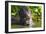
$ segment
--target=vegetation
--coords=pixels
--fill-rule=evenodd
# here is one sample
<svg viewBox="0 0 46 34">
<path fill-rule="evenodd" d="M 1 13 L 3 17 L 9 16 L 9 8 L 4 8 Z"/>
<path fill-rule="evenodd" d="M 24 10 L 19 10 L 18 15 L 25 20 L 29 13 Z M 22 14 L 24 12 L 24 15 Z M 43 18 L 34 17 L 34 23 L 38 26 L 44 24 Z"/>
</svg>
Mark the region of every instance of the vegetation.
<svg viewBox="0 0 46 34">
<path fill-rule="evenodd" d="M 19 17 L 19 13 L 18 12 L 24 7 L 26 8 L 24 9 L 30 9 L 32 12 L 32 19 L 35 24 L 33 27 L 41 27 L 41 14 L 42 16 L 41 10 L 41 6 L 19 6 L 15 5 L 11 5 L 11 16 L 15 16 L 17 19 Z M 17 25 L 12 25 L 12 27 L 15 26 L 16 26 Z M 16 28 L 17 27 L 15 27 L 15 28 Z"/>
</svg>

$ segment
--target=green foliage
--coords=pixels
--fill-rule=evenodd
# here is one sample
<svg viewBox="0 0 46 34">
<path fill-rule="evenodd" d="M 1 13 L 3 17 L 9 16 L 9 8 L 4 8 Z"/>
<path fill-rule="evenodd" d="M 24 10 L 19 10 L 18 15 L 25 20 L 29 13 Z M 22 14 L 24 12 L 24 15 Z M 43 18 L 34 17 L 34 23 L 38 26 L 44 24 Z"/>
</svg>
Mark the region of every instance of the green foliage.
<svg viewBox="0 0 46 34">
<path fill-rule="evenodd" d="M 30 8 L 32 11 L 32 17 L 34 23 L 35 21 L 35 26 L 33 27 L 40 27 L 41 25 L 41 6 L 30 6 Z"/>
<path fill-rule="evenodd" d="M 30 9 L 32 12 L 32 19 L 35 24 L 33 27 L 41 27 L 41 6 L 16 6 L 18 5 L 14 6 L 16 5 L 11 5 L 11 16 L 19 17 L 18 11 L 19 11 L 23 8 L 25 7 L 25 9 Z"/>
</svg>

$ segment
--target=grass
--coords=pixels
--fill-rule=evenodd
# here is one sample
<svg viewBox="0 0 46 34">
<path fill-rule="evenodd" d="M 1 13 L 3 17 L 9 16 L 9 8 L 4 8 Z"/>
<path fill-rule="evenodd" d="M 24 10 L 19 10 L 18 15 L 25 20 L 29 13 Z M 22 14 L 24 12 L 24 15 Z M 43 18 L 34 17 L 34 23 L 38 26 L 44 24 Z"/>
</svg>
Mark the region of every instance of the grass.
<svg viewBox="0 0 46 34">
<path fill-rule="evenodd" d="M 28 28 L 30 26 L 26 26 L 20 25 L 12 24 L 11 26 L 12 30 L 14 28 Z M 31 27 L 36 28 L 41 27 L 41 23 L 39 22 L 35 22 L 35 25 Z"/>
<path fill-rule="evenodd" d="M 14 28 L 27 28 L 28 26 L 19 25 L 13 24 L 11 26 L 12 30 Z"/>
<path fill-rule="evenodd" d="M 33 26 L 34 28 L 41 27 L 41 23 L 39 22 L 35 22 L 35 25 Z"/>
</svg>

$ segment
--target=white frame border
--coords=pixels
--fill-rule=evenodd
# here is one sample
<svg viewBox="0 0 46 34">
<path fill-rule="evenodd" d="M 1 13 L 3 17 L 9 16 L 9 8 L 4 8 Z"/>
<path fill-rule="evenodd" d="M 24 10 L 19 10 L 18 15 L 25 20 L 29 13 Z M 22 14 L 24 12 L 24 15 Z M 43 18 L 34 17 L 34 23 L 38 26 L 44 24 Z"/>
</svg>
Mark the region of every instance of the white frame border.
<svg viewBox="0 0 46 34">
<path fill-rule="evenodd" d="M 8 5 L 8 31 L 10 32 L 21 31 L 27 31 L 31 30 L 29 31 L 36 30 L 43 30 L 44 26 L 44 16 L 43 18 L 44 14 L 44 8 L 43 10 L 44 6 L 41 4 L 34 4 L 30 3 L 32 4 L 26 3 L 15 3 L 9 2 Z M 41 9 L 42 13 L 42 26 L 39 28 L 25 28 L 15 29 L 11 29 L 11 5 L 16 5 L 27 6 L 42 6 L 42 11 Z"/>
</svg>

